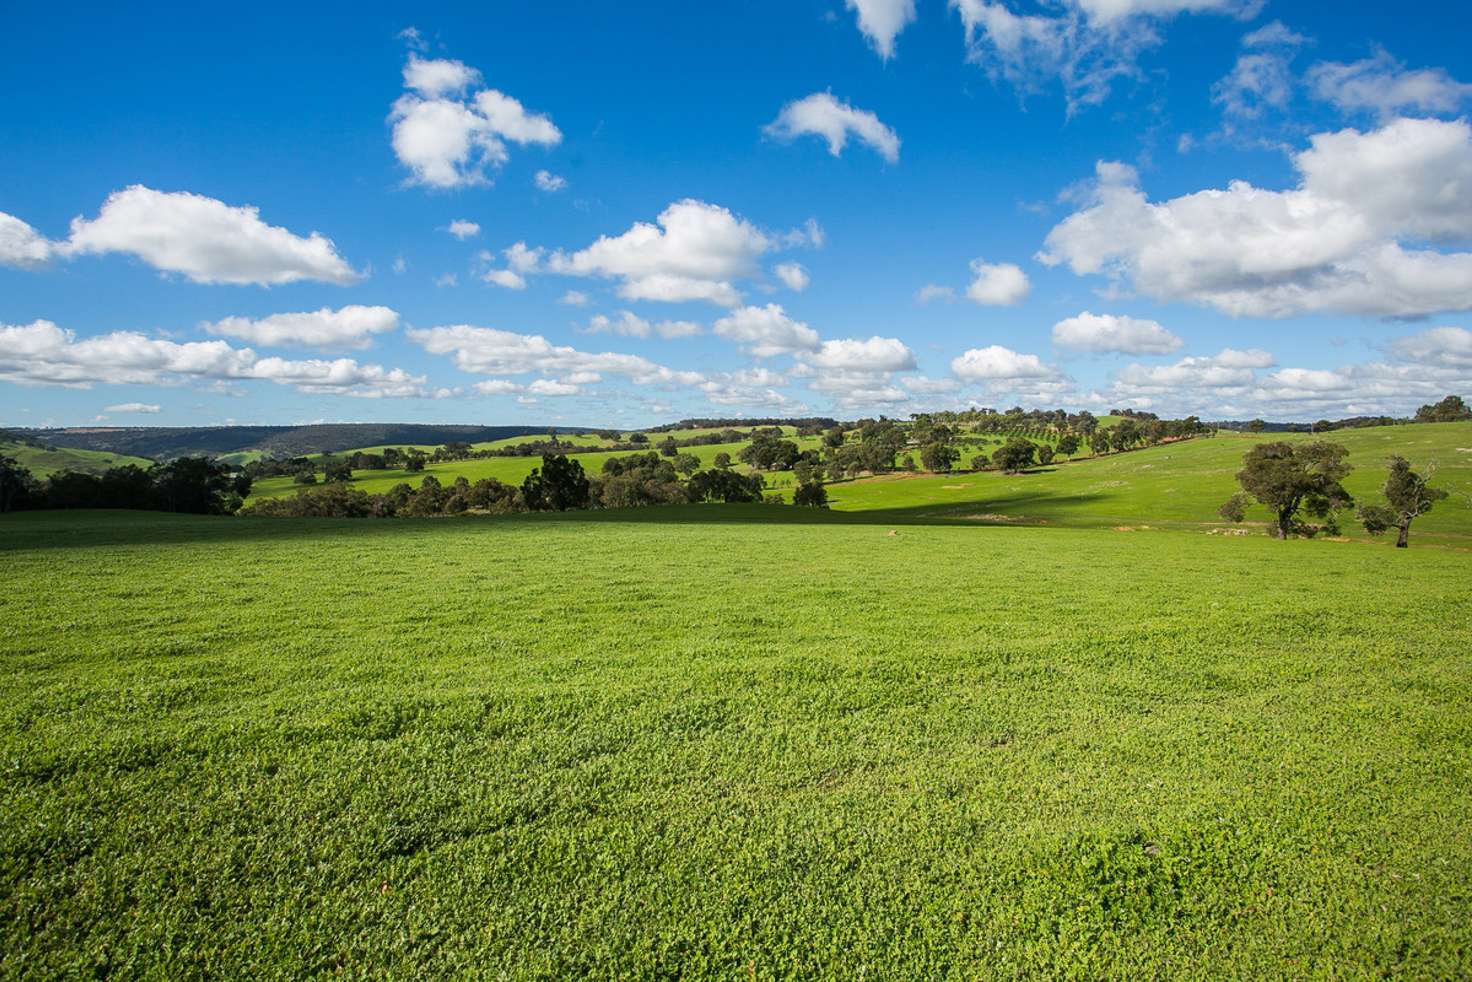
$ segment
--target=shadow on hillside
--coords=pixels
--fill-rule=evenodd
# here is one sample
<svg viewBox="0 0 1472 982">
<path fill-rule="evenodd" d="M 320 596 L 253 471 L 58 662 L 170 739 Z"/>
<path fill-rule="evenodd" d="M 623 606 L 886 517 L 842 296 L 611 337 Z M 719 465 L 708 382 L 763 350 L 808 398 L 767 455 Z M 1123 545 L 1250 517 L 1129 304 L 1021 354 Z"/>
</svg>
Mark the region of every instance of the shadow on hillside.
<svg viewBox="0 0 1472 982">
<path fill-rule="evenodd" d="M 511 527 L 522 528 L 539 524 L 781 525 L 874 526 L 1039 526 L 1068 524 L 1054 511 L 1095 502 L 1099 495 L 1051 494 L 1041 489 L 980 499 L 865 511 L 843 511 L 770 504 L 712 504 L 491 516 L 471 515 L 453 518 L 323 519 L 214 517 L 126 511 L 42 511 L 0 515 L 0 552 L 88 547 L 127 547 L 212 542 L 273 542 L 304 539 L 339 540 L 344 538 L 414 536 L 451 527 L 466 531 L 483 530 L 488 534 Z"/>
</svg>

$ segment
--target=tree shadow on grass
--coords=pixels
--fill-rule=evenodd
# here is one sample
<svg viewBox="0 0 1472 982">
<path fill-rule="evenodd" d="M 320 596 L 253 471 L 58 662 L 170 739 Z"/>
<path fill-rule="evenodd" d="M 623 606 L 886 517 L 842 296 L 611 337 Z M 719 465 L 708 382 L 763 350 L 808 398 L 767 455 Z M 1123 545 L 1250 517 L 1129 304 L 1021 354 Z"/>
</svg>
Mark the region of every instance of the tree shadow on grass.
<svg viewBox="0 0 1472 982">
<path fill-rule="evenodd" d="M 708 504 L 521 514 L 503 516 L 477 515 L 437 518 L 349 519 L 265 518 L 183 515 L 155 512 L 107 510 L 39 511 L 0 515 L 0 553 L 87 547 L 135 547 L 217 542 L 274 542 L 306 539 L 339 540 L 349 537 L 415 536 L 452 527 L 459 531 L 484 530 L 488 535 L 505 529 L 574 524 L 887 526 L 1039 526 L 1067 524 L 1054 511 L 1097 502 L 1101 495 L 1059 494 L 1033 490 L 981 499 L 861 511 L 810 508 L 781 504 Z"/>
</svg>

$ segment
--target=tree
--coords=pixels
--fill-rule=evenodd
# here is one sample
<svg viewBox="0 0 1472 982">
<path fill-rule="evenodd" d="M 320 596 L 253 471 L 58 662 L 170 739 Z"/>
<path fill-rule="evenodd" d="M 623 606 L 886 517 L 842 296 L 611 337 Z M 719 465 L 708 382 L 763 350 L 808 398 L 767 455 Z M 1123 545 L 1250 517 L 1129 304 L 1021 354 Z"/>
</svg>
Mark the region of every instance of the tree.
<svg viewBox="0 0 1472 982">
<path fill-rule="evenodd" d="M 697 455 L 690 453 L 681 453 L 676 456 L 674 463 L 675 470 L 687 477 L 693 474 L 700 469 L 701 463 L 700 459 Z"/>
<path fill-rule="evenodd" d="M 317 477 L 315 471 L 311 470 L 302 470 L 295 475 L 292 482 L 299 485 L 315 485 L 317 482 Z"/>
<path fill-rule="evenodd" d="M 20 465 L 16 458 L 0 455 L 0 514 L 22 507 L 31 496 L 36 484 L 29 470 Z"/>
<path fill-rule="evenodd" d="M 713 459 L 713 466 L 722 470 L 728 470 L 732 465 L 732 460 L 729 453 L 724 451 L 716 454 Z"/>
<path fill-rule="evenodd" d="M 762 470 L 789 470 L 799 458 L 801 453 L 796 443 L 782 438 L 780 429 L 755 431 L 750 443 L 739 452 L 739 459 L 748 464 Z"/>
<path fill-rule="evenodd" d="M 1340 482 L 1353 468 L 1345 462 L 1348 452 L 1343 446 L 1325 441 L 1315 441 L 1296 445 L 1285 442 L 1270 442 L 1257 445 L 1245 455 L 1243 468 L 1236 476 L 1241 488 L 1255 500 L 1271 509 L 1275 516 L 1274 537 L 1285 540 L 1301 527 L 1298 518 L 1301 509 L 1317 517 L 1330 518 L 1335 510 L 1353 505 L 1353 499 Z"/>
<path fill-rule="evenodd" d="M 679 452 L 678 444 L 673 437 L 667 437 L 657 445 L 659 451 L 663 456 L 672 458 L 677 456 Z"/>
<path fill-rule="evenodd" d="M 827 495 L 826 490 L 822 484 L 814 482 L 798 484 L 793 497 L 793 505 L 798 506 L 827 508 Z"/>
<path fill-rule="evenodd" d="M 162 508 L 169 511 L 199 514 L 217 514 L 230 512 L 239 506 L 239 499 L 233 494 L 233 479 L 228 467 L 205 457 L 181 457 L 153 469 L 151 476 Z"/>
<path fill-rule="evenodd" d="M 1057 445 L 1057 453 L 1070 457 L 1077 453 L 1079 446 L 1079 440 L 1074 434 L 1065 434 L 1059 441 Z"/>
<path fill-rule="evenodd" d="M 1021 472 L 1033 464 L 1037 449 L 1036 445 L 1026 439 L 1014 437 L 994 453 L 992 461 L 1006 473 L 1013 474 Z"/>
<path fill-rule="evenodd" d="M 921 449 L 921 461 L 926 471 L 945 473 L 950 472 L 954 463 L 960 459 L 960 453 L 950 444 L 943 442 L 930 442 Z"/>
<path fill-rule="evenodd" d="M 339 458 L 327 457 L 323 459 L 324 483 L 346 483 L 352 480 L 352 468 L 349 462 Z"/>
<path fill-rule="evenodd" d="M 1258 418 L 1249 422 L 1247 428 L 1249 432 L 1256 433 L 1261 433 L 1265 428 L 1265 423 L 1262 419 Z"/>
<path fill-rule="evenodd" d="M 1411 470 L 1409 461 L 1398 455 L 1389 458 L 1389 473 L 1382 490 L 1389 505 L 1374 504 L 1362 507 L 1359 512 L 1360 521 L 1370 534 L 1379 535 L 1393 527 L 1398 530 L 1396 548 L 1407 548 L 1410 525 L 1414 519 L 1432 510 L 1436 502 L 1446 498 L 1449 492 L 1428 486 L 1429 479 L 1435 472 L 1430 468 L 1425 479 Z"/>
<path fill-rule="evenodd" d="M 1419 408 L 1416 413 L 1416 422 L 1450 422 L 1472 420 L 1472 408 L 1468 407 L 1460 396 L 1450 394 L 1438 403 L 1425 405 Z"/>
<path fill-rule="evenodd" d="M 418 452 L 411 452 L 405 464 L 405 469 L 410 472 L 415 473 L 423 471 L 425 466 L 425 455 Z"/>
<path fill-rule="evenodd" d="M 590 499 L 590 483 L 580 463 L 563 455 L 542 455 L 542 468 L 533 470 L 523 482 L 522 492 L 528 508 L 535 510 L 554 510 L 561 511 L 587 507 Z"/>
<path fill-rule="evenodd" d="M 970 464 L 970 470 L 977 471 L 983 470 L 989 466 L 990 460 L 986 454 L 979 454 L 972 457 Z"/>
<path fill-rule="evenodd" d="M 1045 466 L 1052 463 L 1055 453 L 1053 446 L 1047 444 L 1043 444 L 1038 447 L 1037 454 L 1038 463 Z"/>
</svg>

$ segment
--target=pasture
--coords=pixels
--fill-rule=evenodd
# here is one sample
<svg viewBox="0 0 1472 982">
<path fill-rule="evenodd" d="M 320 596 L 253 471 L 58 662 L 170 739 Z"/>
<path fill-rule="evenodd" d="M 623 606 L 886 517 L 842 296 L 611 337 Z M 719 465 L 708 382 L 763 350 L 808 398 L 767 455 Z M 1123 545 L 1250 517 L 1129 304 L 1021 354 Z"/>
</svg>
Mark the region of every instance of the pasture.
<svg viewBox="0 0 1472 982">
<path fill-rule="evenodd" d="M 123 975 L 841 978 L 1408 976 L 1444 979 L 1471 975 L 1472 599 L 1463 552 L 1331 542 L 955 523 L 923 503 L 899 526 L 885 510 L 828 514 L 775 506 L 708 506 L 455 520 L 259 521 L 130 513 L 0 515 L 1 598 L 0 976 Z"/>
</svg>

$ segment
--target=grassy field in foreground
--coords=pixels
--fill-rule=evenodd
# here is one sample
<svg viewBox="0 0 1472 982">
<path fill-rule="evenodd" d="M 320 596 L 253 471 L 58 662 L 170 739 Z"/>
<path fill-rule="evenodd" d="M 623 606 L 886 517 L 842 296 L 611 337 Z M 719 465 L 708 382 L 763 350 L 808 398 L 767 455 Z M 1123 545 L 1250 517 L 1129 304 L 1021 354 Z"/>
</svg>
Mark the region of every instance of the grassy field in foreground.
<svg viewBox="0 0 1472 982">
<path fill-rule="evenodd" d="M 861 525 L 862 515 L 802 516 L 775 506 L 702 506 L 554 518 L 364 521 L 257 521 L 117 513 L 0 515 L 0 554 L 10 587 L 1 593 L 0 976 L 386 976 L 833 978 L 1469 976 L 1471 972 L 1472 604 L 1465 556 L 1446 550 L 1043 528 Z"/>
<path fill-rule="evenodd" d="M 828 488 L 832 508 L 848 511 L 892 511 L 895 520 L 938 520 L 1102 527 L 1202 528 L 1220 526 L 1217 509 L 1238 488 L 1235 478 L 1244 454 L 1257 442 L 1272 440 L 1299 442 L 1314 438 L 1304 435 L 1223 433 L 1215 438 L 1193 440 L 1093 459 L 1088 457 L 1017 476 L 991 472 L 916 477 L 900 475 L 834 484 Z M 1377 501 L 1385 478 L 1385 458 L 1394 452 L 1405 456 L 1420 470 L 1433 460 L 1438 464 L 1433 484 L 1454 493 L 1413 525 L 1412 541 L 1472 545 L 1472 423 L 1446 423 L 1336 431 L 1321 437 L 1346 446 L 1355 469 L 1344 484 L 1360 501 Z M 1366 537 L 1349 512 L 1340 519 L 1347 536 Z M 1266 522 L 1266 508 L 1249 508 L 1249 522 Z"/>
<path fill-rule="evenodd" d="M 0 455 L 11 457 L 28 470 L 38 479 L 44 479 L 53 473 L 65 470 L 87 473 L 99 474 L 112 467 L 132 465 L 147 469 L 155 463 L 149 459 L 108 452 L 69 448 L 46 449 L 15 441 L 0 441 Z"/>
</svg>

